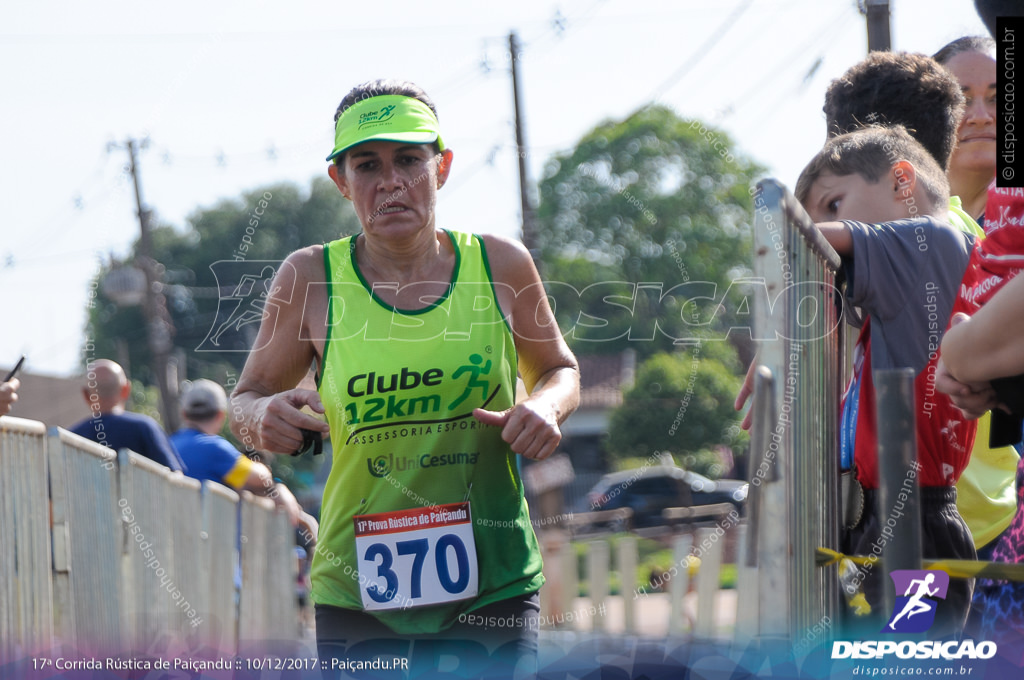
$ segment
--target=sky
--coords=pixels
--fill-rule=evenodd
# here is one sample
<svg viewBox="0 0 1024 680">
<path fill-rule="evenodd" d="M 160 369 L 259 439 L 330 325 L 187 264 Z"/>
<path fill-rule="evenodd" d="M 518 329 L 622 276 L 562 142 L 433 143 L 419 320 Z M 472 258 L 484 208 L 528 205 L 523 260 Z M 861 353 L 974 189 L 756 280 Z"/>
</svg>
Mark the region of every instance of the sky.
<svg viewBox="0 0 1024 680">
<path fill-rule="evenodd" d="M 822 99 L 829 82 L 866 55 L 866 25 L 853 0 L 519 0 L 503 4 L 453 0 L 378 3 L 249 1 L 152 3 L 102 0 L 7 4 L 0 27 L 0 280 L 4 323 L 0 324 L 0 367 L 10 367 L 24 353 L 26 371 L 67 376 L 80 371 L 89 283 L 102 261 L 126 255 L 139 232 L 133 186 L 126 170 L 126 139 L 149 139 L 138 163 L 143 202 L 161 221 L 185 230 L 193 212 L 268 184 L 285 181 L 307 188 L 314 177 L 324 176 L 333 139 L 333 113 L 342 96 L 357 83 L 381 77 L 407 78 L 423 87 L 436 102 L 445 143 L 456 152 L 451 178 L 439 195 L 437 224 L 451 229 L 518 236 L 520 203 L 507 35 L 515 29 L 521 42 L 520 75 L 530 177 L 536 183 L 551 155 L 570 150 L 580 138 L 603 120 L 620 120 L 652 100 L 725 131 L 743 154 L 789 186 L 825 139 Z M 893 49 L 931 53 L 955 37 L 985 32 L 970 0 L 892 0 Z M 231 259 L 231 253 L 210 253 L 210 260 Z"/>
</svg>

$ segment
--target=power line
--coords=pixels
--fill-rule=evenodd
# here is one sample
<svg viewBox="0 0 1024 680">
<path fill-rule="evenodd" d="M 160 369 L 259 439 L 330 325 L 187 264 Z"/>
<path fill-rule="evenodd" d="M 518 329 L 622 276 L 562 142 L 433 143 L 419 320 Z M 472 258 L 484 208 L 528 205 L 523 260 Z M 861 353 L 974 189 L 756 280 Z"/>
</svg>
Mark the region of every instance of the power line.
<svg viewBox="0 0 1024 680">
<path fill-rule="evenodd" d="M 833 32 L 847 23 L 849 7 L 843 7 L 833 20 L 820 30 L 810 32 L 811 38 L 795 50 L 779 60 L 773 67 L 766 69 L 766 73 L 774 74 L 772 78 L 761 77 L 747 90 L 742 94 L 734 99 L 724 110 L 730 112 L 735 110 L 741 103 L 753 101 L 753 95 L 768 86 L 777 86 L 780 79 L 778 75 L 784 65 L 795 66 L 800 59 L 820 43 L 831 42 Z M 726 113 L 722 118 L 728 117 L 732 113 Z M 801 84 L 806 80 L 806 75 Z"/>
<path fill-rule="evenodd" d="M 255 151 L 248 147 L 243 151 L 235 152 L 228 149 L 221 149 L 203 154 L 188 153 L 184 154 L 176 153 L 166 148 L 162 149 L 162 161 L 165 166 L 185 166 L 189 169 L 204 168 L 220 171 L 229 166 L 239 163 L 247 165 L 258 164 L 266 165 L 277 164 L 290 157 L 306 154 L 311 149 L 321 146 L 319 138 L 315 141 L 279 147 L 272 140 L 264 150 Z M 536 56 L 552 50 L 564 39 L 592 20 L 599 9 L 608 0 L 594 0 L 579 3 L 576 10 L 565 13 L 557 10 L 543 31 L 522 43 L 522 50 L 530 50 Z M 442 93 L 458 87 L 457 98 L 472 93 L 478 85 L 490 78 L 491 73 L 482 70 L 479 63 L 456 74 L 436 90 Z M 749 0 L 736 8 L 717 33 L 707 44 L 712 45 L 721 38 L 726 26 L 745 11 L 749 4 Z M 687 68 L 691 68 L 700 58 L 695 57 L 667 81 L 669 87 L 684 76 Z M 500 37 L 485 37 L 481 59 L 488 58 L 489 45 L 499 46 Z M 194 37 L 208 37 L 207 33 L 195 33 Z M 108 183 L 103 193 L 109 193 L 112 189 Z M 73 196 L 77 197 L 83 194 L 82 190 L 74 192 Z M 74 222 L 68 219 L 68 229 Z M 102 164 L 96 172 L 103 172 Z M 45 237 L 52 239 L 52 232 Z"/>
<path fill-rule="evenodd" d="M 752 4 L 752 0 L 744 0 L 718 27 L 701 46 L 697 48 L 677 70 L 652 93 L 650 100 L 659 101 L 666 92 L 684 77 L 721 41 L 731 28 L 735 26 L 738 20 Z"/>
<path fill-rule="evenodd" d="M 556 8 L 554 17 L 548 22 L 546 30 L 538 36 L 529 41 L 522 43 L 523 49 L 528 49 L 539 43 L 550 48 L 563 39 L 570 28 L 576 29 L 593 19 L 599 6 L 605 4 L 608 0 L 594 0 L 586 9 L 571 13 L 567 16 L 562 14 L 560 10 Z"/>
<path fill-rule="evenodd" d="M 13 250 L 36 250 L 45 242 L 51 243 L 62 235 L 74 225 L 71 219 L 65 219 L 59 232 L 49 233 L 45 230 L 46 225 L 51 224 L 59 219 L 62 214 L 66 215 L 69 209 L 75 212 L 83 211 L 96 200 L 108 194 L 110 190 L 110 184 L 100 182 L 109 160 L 109 155 L 104 153 L 99 156 L 92 172 L 84 179 L 76 190 L 71 192 L 70 196 L 59 204 L 48 216 L 41 219 L 33 225 L 27 227 L 22 231 L 33 240 L 14 246 Z"/>
<path fill-rule="evenodd" d="M 234 152 L 229 149 L 220 149 L 204 153 L 177 153 L 165 147 L 160 149 L 162 165 L 171 167 L 184 165 L 189 169 L 205 168 L 220 171 L 236 163 L 248 165 L 259 163 L 266 165 L 275 165 L 289 158 L 307 155 L 310 150 L 320 148 L 323 140 L 318 139 L 280 147 L 272 139 L 264 150 L 254 151 L 248 146 L 245 151 Z M 554 18 L 542 33 L 523 45 L 523 49 L 531 47 L 553 46 L 570 29 L 581 25 L 592 18 L 597 8 L 608 0 L 594 0 L 583 10 L 563 15 L 557 10 Z M 482 70 L 480 64 L 476 64 L 458 73 L 433 90 L 438 93 L 444 93 L 456 88 L 455 99 L 472 93 L 476 86 L 490 78 L 492 73 Z M 244 34 L 231 34 L 196 32 L 187 34 L 154 34 L 148 37 L 171 39 L 179 39 L 183 37 L 205 40 L 214 36 L 221 38 L 228 36 L 237 37 Z M 46 234 L 35 241 L 30 247 L 36 247 L 43 238 L 48 240 L 53 238 L 53 233 L 45 233 L 45 226 L 58 218 L 59 211 L 54 211 L 53 215 L 38 222 L 36 228 L 28 229 L 31 234 Z M 505 38 L 498 36 L 484 37 L 485 50 L 480 57 L 487 58 L 486 44 L 501 45 Z M 333 30 L 288 31 L 289 34 L 305 35 L 337 32 Z M 72 202 L 86 193 L 84 186 L 73 193 L 68 200 Z M 11 36 L 24 40 L 50 37 L 42 35 L 29 36 L 17 35 Z M 257 36 L 261 35 L 276 36 L 276 32 L 250 32 L 243 35 Z M 105 157 L 101 157 L 101 162 L 93 174 L 98 175 L 103 172 Z M 68 219 L 64 229 L 72 228 L 73 222 Z M 114 34 L 105 38 L 126 37 Z M 104 191 L 104 195 L 110 192 L 109 184 Z M 89 40 L 96 40 L 98 36 L 90 36 Z M 19 246 L 14 250 L 23 250 L 24 246 Z"/>
<path fill-rule="evenodd" d="M 490 77 L 493 71 L 501 70 L 500 66 L 509 61 L 506 46 L 507 36 L 489 36 L 482 39 L 484 48 L 480 62 L 465 74 L 445 82 L 436 92 L 442 93 L 452 89 L 457 83 L 459 90 L 454 98 L 449 97 L 449 101 L 456 99 L 470 93 L 473 87 Z M 585 9 L 565 15 L 556 8 L 554 17 L 546 23 L 546 29 L 535 37 L 520 42 L 521 51 L 536 50 L 536 56 L 543 54 L 542 48 L 551 49 L 564 38 L 569 29 L 584 25 L 592 19 L 598 7 L 608 0 L 593 0 Z M 495 46 L 495 51 L 502 55 L 492 67 L 490 60 L 490 46 Z M 459 82 L 460 77 L 466 82 Z"/>
</svg>

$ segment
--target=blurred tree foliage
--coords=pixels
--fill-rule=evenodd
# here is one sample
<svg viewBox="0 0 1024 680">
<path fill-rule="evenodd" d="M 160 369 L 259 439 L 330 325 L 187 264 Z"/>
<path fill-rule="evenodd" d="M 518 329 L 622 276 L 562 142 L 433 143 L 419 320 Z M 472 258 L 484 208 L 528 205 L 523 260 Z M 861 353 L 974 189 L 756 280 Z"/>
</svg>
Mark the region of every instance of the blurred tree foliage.
<svg viewBox="0 0 1024 680">
<path fill-rule="evenodd" d="M 351 207 L 330 180 L 317 177 L 306 192 L 295 184 L 283 183 L 254 189 L 233 200 L 223 200 L 209 208 L 200 209 L 190 216 L 184 230 L 163 223 L 152 228 L 153 258 L 164 267 L 162 291 L 174 326 L 173 346 L 186 363 L 184 374 L 188 379 L 209 378 L 226 386 L 228 392 L 241 371 L 258 328 L 260 287 L 290 252 L 305 246 L 327 242 L 359 231 L 359 224 Z M 145 323 L 141 307 L 120 307 L 103 293 L 103 280 L 120 263 L 112 262 L 103 265 L 94 277 L 100 291 L 89 308 L 86 336 L 96 349 L 83 355 L 85 359 L 110 358 L 122 363 L 132 379 L 146 385 L 155 385 Z M 213 332 L 233 311 L 223 298 L 241 295 L 239 308 L 248 307 L 250 323 L 232 326 L 212 343 Z M 155 390 L 134 390 L 132 408 L 151 413 L 157 410 Z M 247 284 L 242 280 L 247 273 L 254 277 L 245 293 L 237 292 Z M 129 264 L 139 250 L 136 241 L 128 258 Z"/>
<path fill-rule="evenodd" d="M 279 184 L 248 191 L 240 199 L 223 200 L 210 208 L 199 209 L 188 218 L 188 226 L 183 230 L 164 224 L 152 228 L 153 256 L 165 269 L 163 291 L 175 331 L 173 345 L 185 351 L 188 378 L 206 377 L 223 382 L 228 371 L 237 376 L 243 366 L 258 324 L 249 324 L 244 333 L 231 333 L 216 351 L 195 350 L 207 339 L 217 318 L 219 298 L 229 295 L 237 281 L 216 279 L 211 265 L 223 261 L 239 262 L 238 268 L 260 272 L 263 264 L 276 268 L 290 252 L 308 245 L 326 242 L 358 231 L 358 222 L 350 206 L 329 179 L 315 179 L 306 195 L 295 184 Z M 146 329 L 141 306 L 120 307 L 103 294 L 102 280 L 119 263 L 108 263 L 96 274 L 100 292 L 89 311 L 87 336 L 96 346 L 92 356 L 112 358 L 123 362 L 133 378 L 154 385 Z M 135 257 L 139 242 L 135 242 L 129 260 Z"/>
<path fill-rule="evenodd" d="M 670 351 L 674 340 L 708 336 L 709 329 L 747 349 L 743 334 L 726 332 L 735 321 L 735 305 L 720 306 L 733 279 L 748 272 L 751 255 L 752 200 L 748 188 L 763 169 L 739 156 L 726 134 L 698 122 L 681 119 L 667 108 L 650 105 L 622 120 L 603 123 L 582 138 L 574 150 L 548 161 L 540 185 L 538 244 L 543 272 L 560 326 L 576 353 L 614 353 L 631 346 L 641 360 L 658 352 Z"/>
<path fill-rule="evenodd" d="M 678 347 L 673 353 L 657 353 L 639 366 L 634 386 L 625 394 L 623 404 L 612 413 L 609 431 L 609 449 L 615 458 L 652 456 L 656 451 L 671 453 L 688 468 L 717 477 L 715 466 L 721 464 L 712 448 L 721 445 L 729 446 L 735 456 L 741 454 L 748 441 L 747 435 L 738 428 L 743 417 L 733 409 L 733 401 L 742 381 L 734 351 L 726 341 L 708 341 Z"/>
</svg>

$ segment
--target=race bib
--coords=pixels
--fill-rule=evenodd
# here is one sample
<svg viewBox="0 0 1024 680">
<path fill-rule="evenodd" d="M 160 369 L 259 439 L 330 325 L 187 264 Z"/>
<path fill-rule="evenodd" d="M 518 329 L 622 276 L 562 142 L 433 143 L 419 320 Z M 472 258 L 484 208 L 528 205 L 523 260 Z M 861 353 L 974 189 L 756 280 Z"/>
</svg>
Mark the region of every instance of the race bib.
<svg viewBox="0 0 1024 680">
<path fill-rule="evenodd" d="M 385 610 L 441 604 L 476 597 L 478 590 L 478 565 L 469 502 L 451 504 L 353 517 L 361 597 L 364 610 Z"/>
</svg>

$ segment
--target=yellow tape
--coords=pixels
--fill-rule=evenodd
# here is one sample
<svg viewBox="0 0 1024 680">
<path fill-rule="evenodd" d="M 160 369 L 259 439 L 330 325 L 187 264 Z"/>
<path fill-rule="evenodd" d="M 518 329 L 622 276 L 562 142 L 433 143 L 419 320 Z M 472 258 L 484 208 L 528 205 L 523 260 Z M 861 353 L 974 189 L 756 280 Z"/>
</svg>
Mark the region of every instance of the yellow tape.
<svg viewBox="0 0 1024 680">
<path fill-rule="evenodd" d="M 854 615 L 860 617 L 869 615 L 871 612 L 871 608 L 864 593 L 858 593 L 850 599 L 848 603 L 852 609 Z"/>
<path fill-rule="evenodd" d="M 997 580 L 1006 580 L 1018 582 L 1024 582 L 1024 564 L 1017 564 L 971 560 L 922 560 L 922 568 L 942 570 L 954 578 L 987 578 Z M 819 547 L 816 551 L 815 561 L 817 566 L 822 567 L 838 563 L 842 559 L 847 559 L 862 566 L 882 561 L 878 558 L 862 556 L 849 556 L 827 548 Z"/>
</svg>

